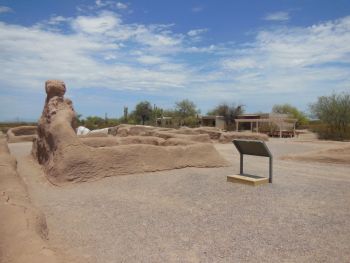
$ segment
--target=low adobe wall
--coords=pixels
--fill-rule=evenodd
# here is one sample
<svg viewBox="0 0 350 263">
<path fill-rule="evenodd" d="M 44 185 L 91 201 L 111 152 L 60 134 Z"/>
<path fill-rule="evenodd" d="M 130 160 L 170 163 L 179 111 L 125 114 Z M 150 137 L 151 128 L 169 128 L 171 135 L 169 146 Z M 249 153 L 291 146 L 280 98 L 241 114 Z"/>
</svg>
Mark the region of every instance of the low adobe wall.
<svg viewBox="0 0 350 263">
<path fill-rule="evenodd" d="M 138 136 L 149 136 L 158 137 L 166 139 L 173 138 L 201 142 L 206 142 L 210 143 L 211 140 L 216 142 L 223 143 L 231 143 L 233 139 L 242 139 L 261 140 L 266 141 L 270 138 L 265 134 L 248 132 L 225 132 L 217 128 L 211 127 L 189 128 L 183 127 L 179 129 L 166 128 L 162 128 L 150 126 L 134 125 L 121 124 L 121 125 L 113 127 L 115 131 L 115 135 L 119 137 Z"/>
<path fill-rule="evenodd" d="M 43 262 L 52 263 L 59 262 L 54 251 L 48 248 L 46 241 L 48 237 L 48 232 L 45 217 L 41 212 L 32 205 L 25 186 L 23 182 L 17 173 L 16 168 L 16 162 L 15 158 L 11 156 L 5 139 L 0 139 L 0 165 L 1 169 L 0 180 L 0 235 L 1 239 L 0 244 L 0 262 L 25 263 Z"/>
<path fill-rule="evenodd" d="M 47 95 L 43 112 L 38 124 L 38 138 L 34 140 L 32 152 L 34 156 L 43 167 L 50 181 L 54 184 L 62 184 L 70 182 L 77 182 L 93 180 L 104 177 L 157 171 L 189 167 L 217 167 L 228 166 L 229 164 L 216 150 L 212 144 L 199 142 L 182 145 L 171 146 L 133 143 L 133 144 L 118 145 L 118 147 L 92 147 L 86 144 L 75 134 L 76 116 L 71 100 L 63 98 L 66 90 L 65 84 L 61 81 L 50 80 L 46 82 L 45 88 Z M 199 137 L 197 135 L 196 139 L 192 138 L 191 142 L 195 142 Z M 88 138 L 97 140 L 100 138 Z M 166 137 L 171 135 L 162 134 Z M 203 135 L 200 140 L 204 140 Z"/>
<path fill-rule="evenodd" d="M 7 139 L 9 143 L 22 142 L 29 141 L 33 141 L 35 137 L 36 139 L 37 130 L 37 126 L 20 126 L 9 129 L 7 132 Z"/>
</svg>

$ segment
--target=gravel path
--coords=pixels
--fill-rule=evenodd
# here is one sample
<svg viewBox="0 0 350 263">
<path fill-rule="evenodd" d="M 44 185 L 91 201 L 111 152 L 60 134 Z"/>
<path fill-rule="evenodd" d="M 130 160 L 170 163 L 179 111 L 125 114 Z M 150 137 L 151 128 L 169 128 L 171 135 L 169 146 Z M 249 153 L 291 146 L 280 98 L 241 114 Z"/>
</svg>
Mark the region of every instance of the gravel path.
<svg viewBox="0 0 350 263">
<path fill-rule="evenodd" d="M 278 156 L 286 154 L 310 151 L 320 148 L 334 147 L 333 143 L 296 142 L 276 139 L 267 143 L 275 156 L 274 171 L 274 184 L 254 187 L 226 182 L 226 175 L 238 173 L 238 154 L 231 144 L 216 145 L 217 149 L 232 163 L 232 167 L 208 169 L 189 168 L 169 171 L 107 178 L 98 181 L 59 187 L 52 186 L 46 180 L 39 167 L 26 155 L 30 150 L 30 143 L 10 144 L 11 152 L 17 157 L 19 172 L 26 182 L 34 203 L 41 208 L 46 215 L 50 232 L 51 245 L 68 253 L 82 256 L 88 262 L 285 262 L 350 262 L 350 165 L 346 166 L 326 164 L 304 163 L 278 160 Z M 262 175 L 268 175 L 268 159 L 259 157 L 250 157 L 246 159 L 245 172 Z"/>
</svg>

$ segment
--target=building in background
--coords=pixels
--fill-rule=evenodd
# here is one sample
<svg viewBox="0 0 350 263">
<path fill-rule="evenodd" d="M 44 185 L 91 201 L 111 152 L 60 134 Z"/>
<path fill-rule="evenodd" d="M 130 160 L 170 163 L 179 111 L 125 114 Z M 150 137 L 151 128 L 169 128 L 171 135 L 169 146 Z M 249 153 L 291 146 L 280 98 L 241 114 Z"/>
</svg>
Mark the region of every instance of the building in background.
<svg viewBox="0 0 350 263">
<path fill-rule="evenodd" d="M 235 121 L 236 127 L 236 131 L 245 131 L 249 130 L 252 132 L 256 132 L 265 133 L 273 137 L 294 137 L 296 133 L 295 132 L 295 127 L 297 119 L 292 118 L 287 114 L 265 113 L 260 114 L 246 114 L 238 115 Z"/>
<path fill-rule="evenodd" d="M 211 127 L 215 127 L 223 130 L 227 129 L 224 118 L 223 116 L 217 116 L 210 115 L 206 116 L 201 116 L 200 119 L 200 125 L 202 126 Z"/>
</svg>

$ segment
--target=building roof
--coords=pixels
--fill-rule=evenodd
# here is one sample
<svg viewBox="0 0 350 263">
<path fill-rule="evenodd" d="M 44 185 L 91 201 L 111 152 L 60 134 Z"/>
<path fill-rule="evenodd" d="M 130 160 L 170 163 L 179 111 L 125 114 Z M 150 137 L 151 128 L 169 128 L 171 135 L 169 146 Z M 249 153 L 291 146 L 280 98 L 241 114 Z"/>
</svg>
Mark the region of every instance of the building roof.
<svg viewBox="0 0 350 263">
<path fill-rule="evenodd" d="M 219 119 L 223 119 L 224 117 L 225 116 L 221 116 L 209 115 L 205 115 L 207 116 L 202 116 L 199 118 L 204 119 L 213 119 L 211 120 Z"/>
</svg>

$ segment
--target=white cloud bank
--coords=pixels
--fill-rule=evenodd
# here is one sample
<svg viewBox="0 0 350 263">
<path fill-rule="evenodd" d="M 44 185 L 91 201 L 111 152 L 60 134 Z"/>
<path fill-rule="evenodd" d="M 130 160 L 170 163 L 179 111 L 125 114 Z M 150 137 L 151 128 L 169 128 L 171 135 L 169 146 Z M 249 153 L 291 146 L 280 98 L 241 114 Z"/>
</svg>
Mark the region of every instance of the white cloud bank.
<svg viewBox="0 0 350 263">
<path fill-rule="evenodd" d="M 173 32 L 171 25 L 125 24 L 119 14 L 103 11 L 95 15 L 71 17 L 51 17 L 48 21 L 29 27 L 0 22 L 0 92 L 12 92 L 19 93 L 23 90 L 37 92 L 41 92 L 44 81 L 52 78 L 64 80 L 70 89 L 79 88 L 104 88 L 116 90 L 139 90 L 152 92 L 181 93 L 185 97 L 207 100 L 232 100 L 252 94 L 278 94 L 282 93 L 322 95 L 331 90 L 337 91 L 350 89 L 350 16 L 302 28 L 287 27 L 258 31 L 252 42 L 239 46 L 222 43 L 218 45 L 198 46 L 199 42 L 192 39 L 204 33 L 207 29 L 194 29 L 183 34 Z M 200 62 L 192 61 L 192 55 L 201 56 Z M 70 29 L 63 31 L 61 27 Z"/>
<path fill-rule="evenodd" d="M 350 89 L 350 75 L 348 74 L 350 66 L 350 45 L 346 44 L 350 42 L 350 17 L 346 17 L 341 19 L 320 24 L 304 28 L 285 28 L 269 31 L 261 31 L 257 34 L 255 42 L 248 47 L 236 51 L 234 56 L 229 59 L 225 58 L 222 62 L 223 67 L 233 75 L 233 80 L 236 79 L 241 87 L 251 87 L 261 88 L 267 92 L 291 92 L 295 91 L 306 92 L 315 92 L 320 89 L 327 90 L 341 90 Z"/>
</svg>

